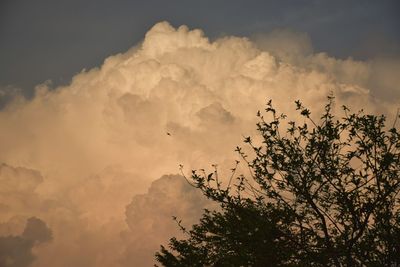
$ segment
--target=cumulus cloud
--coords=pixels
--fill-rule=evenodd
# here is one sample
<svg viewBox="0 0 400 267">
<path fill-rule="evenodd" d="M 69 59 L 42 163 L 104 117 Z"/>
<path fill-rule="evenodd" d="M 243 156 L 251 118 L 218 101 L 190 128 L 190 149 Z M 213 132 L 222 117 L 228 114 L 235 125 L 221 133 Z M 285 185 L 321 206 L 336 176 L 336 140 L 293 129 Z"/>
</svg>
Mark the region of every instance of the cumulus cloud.
<svg viewBox="0 0 400 267">
<path fill-rule="evenodd" d="M 39 172 L 34 170 L 21 167 L 17 167 L 15 168 L 3 163 L 0 166 L 0 220 L 6 220 L 15 215 L 24 215 L 29 216 L 29 210 L 36 212 L 41 203 L 36 191 L 39 185 L 43 182 L 43 178 Z"/>
<path fill-rule="evenodd" d="M 9 267 L 25 267 L 30 265 L 34 261 L 35 257 L 32 250 L 36 246 L 40 244 L 48 242 L 52 240 L 52 234 L 51 230 L 47 226 L 40 218 L 32 217 L 27 220 L 25 228 L 21 235 L 16 235 L 0 236 L 0 266 Z"/>
<path fill-rule="evenodd" d="M 186 182 L 183 176 L 177 175 L 165 175 L 152 183 L 147 193 L 134 196 L 131 202 L 126 208 L 126 221 L 129 227 L 127 234 L 129 238 L 129 244 L 124 254 L 126 265 L 141 266 L 151 266 L 154 261 L 154 254 L 159 248 L 161 242 L 166 244 L 171 236 L 181 236 L 181 233 L 177 226 L 176 222 L 172 220 L 172 216 L 176 216 L 178 220 L 182 220 L 183 225 L 189 226 L 195 223 L 202 213 L 204 208 L 214 208 L 210 202 L 197 190 Z"/>
<path fill-rule="evenodd" d="M 52 233 L 51 231 L 43 221 L 35 217 L 30 217 L 27 221 L 26 227 L 25 227 L 24 231 L 21 236 L 25 239 L 31 241 L 31 242 L 40 244 L 51 240 L 52 238 Z"/>
<path fill-rule="evenodd" d="M 0 110 L 4 108 L 8 103 L 12 101 L 16 101 L 18 99 L 24 98 L 20 89 L 12 86 L 7 86 L 5 87 L 0 87 Z"/>
<path fill-rule="evenodd" d="M 54 240 L 47 245 L 34 248 L 37 259 L 32 266 L 128 266 L 137 263 L 140 248 L 147 253 L 177 231 L 170 219 L 172 215 L 187 217 L 186 222 L 194 222 L 203 203 L 194 191 L 185 187 L 177 176 L 166 176 L 152 183 L 156 179 L 167 173 L 177 173 L 178 164 L 183 164 L 187 170 L 218 164 L 221 170 L 229 170 L 237 156 L 233 150 L 242 140 L 242 136 L 255 133 L 256 112 L 271 98 L 280 111 L 290 114 L 294 111 L 293 101 L 300 99 L 318 115 L 328 94 L 333 91 L 339 103 L 348 105 L 355 109 L 363 108 L 369 111 L 393 115 L 396 111 L 399 96 L 397 68 L 399 61 L 363 62 L 350 59 L 338 60 L 323 53 L 313 54 L 311 42 L 306 34 L 284 31 L 278 31 L 253 39 L 229 36 L 211 41 L 199 30 L 191 30 L 184 26 L 176 28 L 163 21 L 149 30 L 142 43 L 126 52 L 108 57 L 100 67 L 83 71 L 75 76 L 69 85 L 53 89 L 49 83 L 38 85 L 31 101 L 17 96 L 0 111 L 0 209 L 0 232 L 10 235 L 22 230 L 24 220 L 33 216 L 43 218 L 52 230 Z"/>
<path fill-rule="evenodd" d="M 313 51 L 312 43 L 310 37 L 305 33 L 301 32 L 297 32 L 290 29 L 276 29 L 269 33 L 260 33 L 253 36 L 252 39 L 254 41 L 258 48 L 264 51 L 267 51 L 276 57 L 282 60 L 286 61 L 290 61 L 298 63 L 306 56 L 312 55 Z"/>
</svg>

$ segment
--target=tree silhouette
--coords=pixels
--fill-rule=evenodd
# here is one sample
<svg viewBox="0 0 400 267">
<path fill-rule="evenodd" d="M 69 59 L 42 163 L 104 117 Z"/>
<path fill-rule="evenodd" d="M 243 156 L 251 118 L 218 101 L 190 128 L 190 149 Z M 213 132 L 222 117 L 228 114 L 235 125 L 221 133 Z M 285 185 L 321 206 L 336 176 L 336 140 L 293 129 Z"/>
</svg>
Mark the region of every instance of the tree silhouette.
<svg viewBox="0 0 400 267">
<path fill-rule="evenodd" d="M 400 175 L 400 135 L 394 123 L 391 128 L 385 127 L 385 116 L 366 115 L 363 111 L 352 113 L 343 105 L 343 118 L 339 119 L 333 115 L 334 98 L 330 95 L 322 116 L 316 123 L 311 117 L 311 112 L 296 100 L 296 106 L 305 123 L 298 124 L 288 120 L 284 114 L 277 114 L 270 100 L 265 108 L 266 116 L 258 112 L 259 122 L 256 127 L 262 138 L 262 144 L 256 144 L 249 136 L 243 141 L 252 148 L 252 160 L 240 147 L 236 149 L 250 169 L 249 177 L 239 175 L 233 184 L 224 185 L 220 181 L 216 170 L 208 175 L 193 171 L 190 181 L 210 199 L 219 203 L 221 208 L 217 211 L 206 211 L 198 224 L 187 230 L 178 222 L 180 227 L 188 235 L 186 240 L 170 239 L 169 248 L 162 247 L 156 254 L 157 261 L 164 266 L 400 266 L 400 220 L 399 203 Z"/>
</svg>

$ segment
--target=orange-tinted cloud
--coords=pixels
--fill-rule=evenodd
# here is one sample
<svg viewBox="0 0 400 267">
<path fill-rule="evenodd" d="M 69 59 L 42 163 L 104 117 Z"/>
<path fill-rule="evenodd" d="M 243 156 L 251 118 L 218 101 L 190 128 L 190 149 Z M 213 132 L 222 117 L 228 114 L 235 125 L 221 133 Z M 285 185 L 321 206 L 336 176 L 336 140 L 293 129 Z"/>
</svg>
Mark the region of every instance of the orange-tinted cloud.
<svg viewBox="0 0 400 267">
<path fill-rule="evenodd" d="M 47 84 L 37 86 L 35 96 L 31 101 L 18 97 L 0 111 L 0 162 L 4 163 L 0 169 L 0 193 L 0 229 L 3 236 L 22 228 L 21 222 L 32 216 L 40 217 L 53 231 L 53 242 L 35 249 L 37 259 L 32 266 L 128 266 L 137 260 L 135 256 L 141 248 L 143 266 L 151 264 L 154 244 L 164 242 L 169 230 L 173 231 L 172 215 L 187 217 L 188 222 L 194 222 L 203 203 L 193 191 L 184 186 L 177 176 L 169 176 L 157 179 L 165 174 L 178 173 L 178 164 L 183 164 L 185 172 L 197 168 L 207 168 L 214 163 L 223 171 L 232 168 L 236 156 L 233 148 L 241 144 L 242 136 L 255 133 L 256 111 L 263 108 L 267 99 L 272 98 L 280 111 L 290 114 L 294 111 L 293 101 L 300 99 L 314 111 L 316 119 L 329 92 L 336 94 L 338 105 L 347 104 L 355 109 L 364 108 L 372 112 L 395 114 L 399 93 L 393 83 L 397 82 L 396 72 L 384 69 L 398 65 L 355 61 L 351 59 L 339 60 L 324 54 L 314 54 L 306 35 L 275 33 L 253 41 L 246 38 L 226 37 L 211 41 L 199 30 L 189 30 L 185 25 L 176 29 L 162 21 L 149 30 L 141 44 L 124 53 L 108 57 L 101 67 L 78 73 L 67 87 L 52 88 Z"/>
</svg>

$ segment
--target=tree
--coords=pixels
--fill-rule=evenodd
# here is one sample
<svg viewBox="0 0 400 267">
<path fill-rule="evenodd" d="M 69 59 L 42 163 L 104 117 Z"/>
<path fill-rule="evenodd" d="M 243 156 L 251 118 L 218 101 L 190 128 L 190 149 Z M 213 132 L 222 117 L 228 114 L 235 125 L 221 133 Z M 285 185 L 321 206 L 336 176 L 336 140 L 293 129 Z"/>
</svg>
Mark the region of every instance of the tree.
<svg viewBox="0 0 400 267">
<path fill-rule="evenodd" d="M 217 211 L 206 211 L 198 224 L 187 230 L 178 222 L 180 227 L 188 235 L 186 240 L 170 239 L 169 249 L 162 246 L 155 259 L 164 266 L 400 266 L 400 213 L 399 209 L 400 169 L 400 135 L 394 123 L 392 128 L 385 127 L 385 116 L 366 115 L 363 111 L 352 113 L 343 105 L 343 118 L 338 119 L 333 114 L 334 98 L 330 95 L 322 116 L 316 123 L 311 117 L 311 112 L 296 100 L 296 106 L 305 123 L 298 124 L 288 120 L 285 115 L 277 113 L 269 100 L 265 110 L 270 119 L 258 112 L 259 122 L 256 127 L 262 138 L 262 144 L 255 144 L 250 136 L 243 141 L 250 146 L 253 155 L 252 160 L 240 147 L 236 149 L 250 169 L 249 178 L 239 174 L 236 181 L 231 187 L 231 180 L 226 187 L 220 181 L 216 170 L 208 175 L 193 170 L 191 181 L 208 198 L 219 203 L 221 208 Z"/>
</svg>

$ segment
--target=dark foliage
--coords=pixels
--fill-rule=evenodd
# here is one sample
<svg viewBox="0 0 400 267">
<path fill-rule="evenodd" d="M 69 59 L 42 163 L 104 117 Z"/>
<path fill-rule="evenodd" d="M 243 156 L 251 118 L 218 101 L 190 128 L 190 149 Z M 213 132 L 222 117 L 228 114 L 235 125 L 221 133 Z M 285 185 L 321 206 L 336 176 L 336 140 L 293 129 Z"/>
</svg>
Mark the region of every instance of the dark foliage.
<svg viewBox="0 0 400 267">
<path fill-rule="evenodd" d="M 185 240 L 171 239 L 169 249 L 162 247 L 155 257 L 163 266 L 400 266 L 400 214 L 399 209 L 400 169 L 400 134 L 394 125 L 390 128 L 385 127 L 385 116 L 365 115 L 362 111 L 351 115 L 348 107 L 343 107 L 344 117 L 338 120 L 332 113 L 333 97 L 329 97 L 324 113 L 317 123 L 313 121 L 308 110 L 297 100 L 296 105 L 299 112 L 304 118 L 304 123 L 298 125 L 290 120 L 286 126 L 281 126 L 286 120 L 286 116 L 277 114 L 269 100 L 265 112 L 272 117 L 268 120 L 259 112 L 258 130 L 262 137 L 262 145 L 256 145 L 249 136 L 244 141 L 251 146 L 254 155 L 251 161 L 241 148 L 236 148 L 250 169 L 249 179 L 240 174 L 233 186 L 230 181 L 226 187 L 220 182 L 216 171 L 207 175 L 193 171 L 191 179 L 194 186 L 200 189 L 208 198 L 219 203 L 221 207 L 220 211 L 206 211 L 198 224 L 188 231 L 178 223 L 189 238 Z"/>
</svg>

